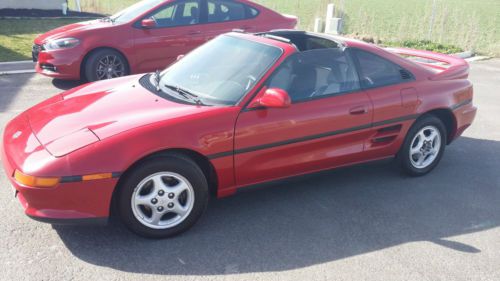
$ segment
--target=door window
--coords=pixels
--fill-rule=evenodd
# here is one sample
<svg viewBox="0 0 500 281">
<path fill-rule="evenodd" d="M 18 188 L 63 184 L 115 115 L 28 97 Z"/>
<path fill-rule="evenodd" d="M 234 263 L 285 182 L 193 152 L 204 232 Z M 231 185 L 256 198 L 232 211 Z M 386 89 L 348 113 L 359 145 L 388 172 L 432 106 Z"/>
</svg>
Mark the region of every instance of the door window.
<svg viewBox="0 0 500 281">
<path fill-rule="evenodd" d="M 281 88 L 289 93 L 292 102 L 297 102 L 302 101 L 356 91 L 360 89 L 358 78 L 353 64 L 347 53 L 339 49 L 318 49 L 294 54 L 284 62 L 273 75 L 268 84 L 268 88 Z"/>
<path fill-rule="evenodd" d="M 232 1 L 222 0 L 208 0 L 208 23 L 231 21 L 247 19 L 256 17 L 259 12 L 255 9 L 244 4 Z"/>
<path fill-rule="evenodd" d="M 169 27 L 189 25 L 199 24 L 200 12 L 200 6 L 198 1 L 185 1 L 163 7 L 153 13 L 150 18 L 156 21 L 158 27 Z"/>
<path fill-rule="evenodd" d="M 359 64 L 359 72 L 362 86 L 365 88 L 372 88 L 384 86 L 401 83 L 410 80 L 410 81 L 414 79 L 412 74 L 398 65 L 377 55 L 367 52 L 359 50 L 353 50 Z"/>
</svg>

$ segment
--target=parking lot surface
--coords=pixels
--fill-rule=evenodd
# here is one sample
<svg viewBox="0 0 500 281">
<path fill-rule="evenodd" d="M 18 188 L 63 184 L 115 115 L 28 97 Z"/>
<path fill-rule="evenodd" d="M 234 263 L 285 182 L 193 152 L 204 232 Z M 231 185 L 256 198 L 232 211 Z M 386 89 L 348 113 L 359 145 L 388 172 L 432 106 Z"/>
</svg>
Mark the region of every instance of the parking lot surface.
<svg viewBox="0 0 500 281">
<path fill-rule="evenodd" d="M 409 178 L 401 175 L 390 160 L 330 171 L 265 185 L 225 199 L 212 201 L 206 213 L 195 227 L 183 235 L 167 240 L 147 240 L 134 235 L 118 223 L 102 227 L 62 227 L 39 223 L 26 218 L 2 170 L 0 177 L 0 280 L 330 280 L 500 280 L 500 59 L 472 63 L 470 79 L 475 83 L 475 104 L 480 108 L 475 123 L 461 138 L 448 147 L 440 165 L 429 175 L 419 178 Z M 30 106 L 77 84 L 52 80 L 35 74 L 0 76 L 0 135 L 7 121 Z"/>
</svg>

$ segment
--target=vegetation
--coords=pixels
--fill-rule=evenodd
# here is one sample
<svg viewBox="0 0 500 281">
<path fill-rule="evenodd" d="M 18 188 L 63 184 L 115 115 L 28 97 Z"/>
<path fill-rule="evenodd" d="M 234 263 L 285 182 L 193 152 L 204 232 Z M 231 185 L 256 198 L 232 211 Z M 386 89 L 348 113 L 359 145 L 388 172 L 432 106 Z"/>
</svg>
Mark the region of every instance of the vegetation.
<svg viewBox="0 0 500 281">
<path fill-rule="evenodd" d="M 1 28 L 0 29 L 0 61 L 4 61 L 27 60 L 31 59 L 31 51 L 34 39 L 37 35 L 60 26 L 82 20 L 56 19 L 39 20 L 25 19 L 4 19 L 0 21 Z"/>
<path fill-rule="evenodd" d="M 384 42 L 384 45 L 388 46 L 401 47 L 423 50 L 431 51 L 446 54 L 453 54 L 463 52 L 464 50 L 458 47 L 451 45 L 447 45 L 439 43 L 432 42 L 428 40 L 405 40 L 398 42 Z"/>
</svg>

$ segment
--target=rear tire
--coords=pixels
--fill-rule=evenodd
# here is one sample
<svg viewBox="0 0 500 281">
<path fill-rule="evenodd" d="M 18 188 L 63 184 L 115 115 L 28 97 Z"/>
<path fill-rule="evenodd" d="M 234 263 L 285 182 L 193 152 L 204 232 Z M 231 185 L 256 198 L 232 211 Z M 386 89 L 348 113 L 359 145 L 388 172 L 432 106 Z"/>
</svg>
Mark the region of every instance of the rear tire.
<svg viewBox="0 0 500 281">
<path fill-rule="evenodd" d="M 94 52 L 89 56 L 85 63 L 84 68 L 85 79 L 90 82 L 115 78 L 124 76 L 129 75 L 129 67 L 126 58 L 118 52 L 114 50 L 110 49 L 102 49 Z"/>
<path fill-rule="evenodd" d="M 208 201 L 208 184 L 203 172 L 194 161 L 184 155 L 173 154 L 151 158 L 143 163 L 125 177 L 119 189 L 118 205 L 119 215 L 124 224 L 131 230 L 137 234 L 147 238 L 165 238 L 177 235 L 187 230 L 194 225 L 206 208 Z"/>
<path fill-rule="evenodd" d="M 432 115 L 425 115 L 418 119 L 408 132 L 402 147 L 397 156 L 399 162 L 403 172 L 411 176 L 422 176 L 433 170 L 439 163 L 444 153 L 445 147 L 447 142 L 446 137 L 446 127 L 440 119 Z"/>
</svg>

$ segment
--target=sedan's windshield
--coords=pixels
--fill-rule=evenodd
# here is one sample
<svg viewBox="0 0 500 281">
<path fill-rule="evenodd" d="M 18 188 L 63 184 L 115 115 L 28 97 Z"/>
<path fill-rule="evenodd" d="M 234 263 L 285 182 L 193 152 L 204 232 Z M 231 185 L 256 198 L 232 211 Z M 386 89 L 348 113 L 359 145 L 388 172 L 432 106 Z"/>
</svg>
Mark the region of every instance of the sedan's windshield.
<svg viewBox="0 0 500 281">
<path fill-rule="evenodd" d="M 234 105 L 255 85 L 282 54 L 282 49 L 229 35 L 223 35 L 198 48 L 167 69 L 161 74 L 160 87 L 163 92 L 174 95 L 179 94 L 179 89 L 185 94 L 189 94 L 205 104 L 220 105 Z"/>
<path fill-rule="evenodd" d="M 165 1 L 163 0 L 143 0 L 119 12 L 112 16 L 111 15 L 111 19 L 115 22 L 121 23 L 125 23 L 130 21 L 134 19 L 160 4 L 161 3 Z"/>
</svg>

